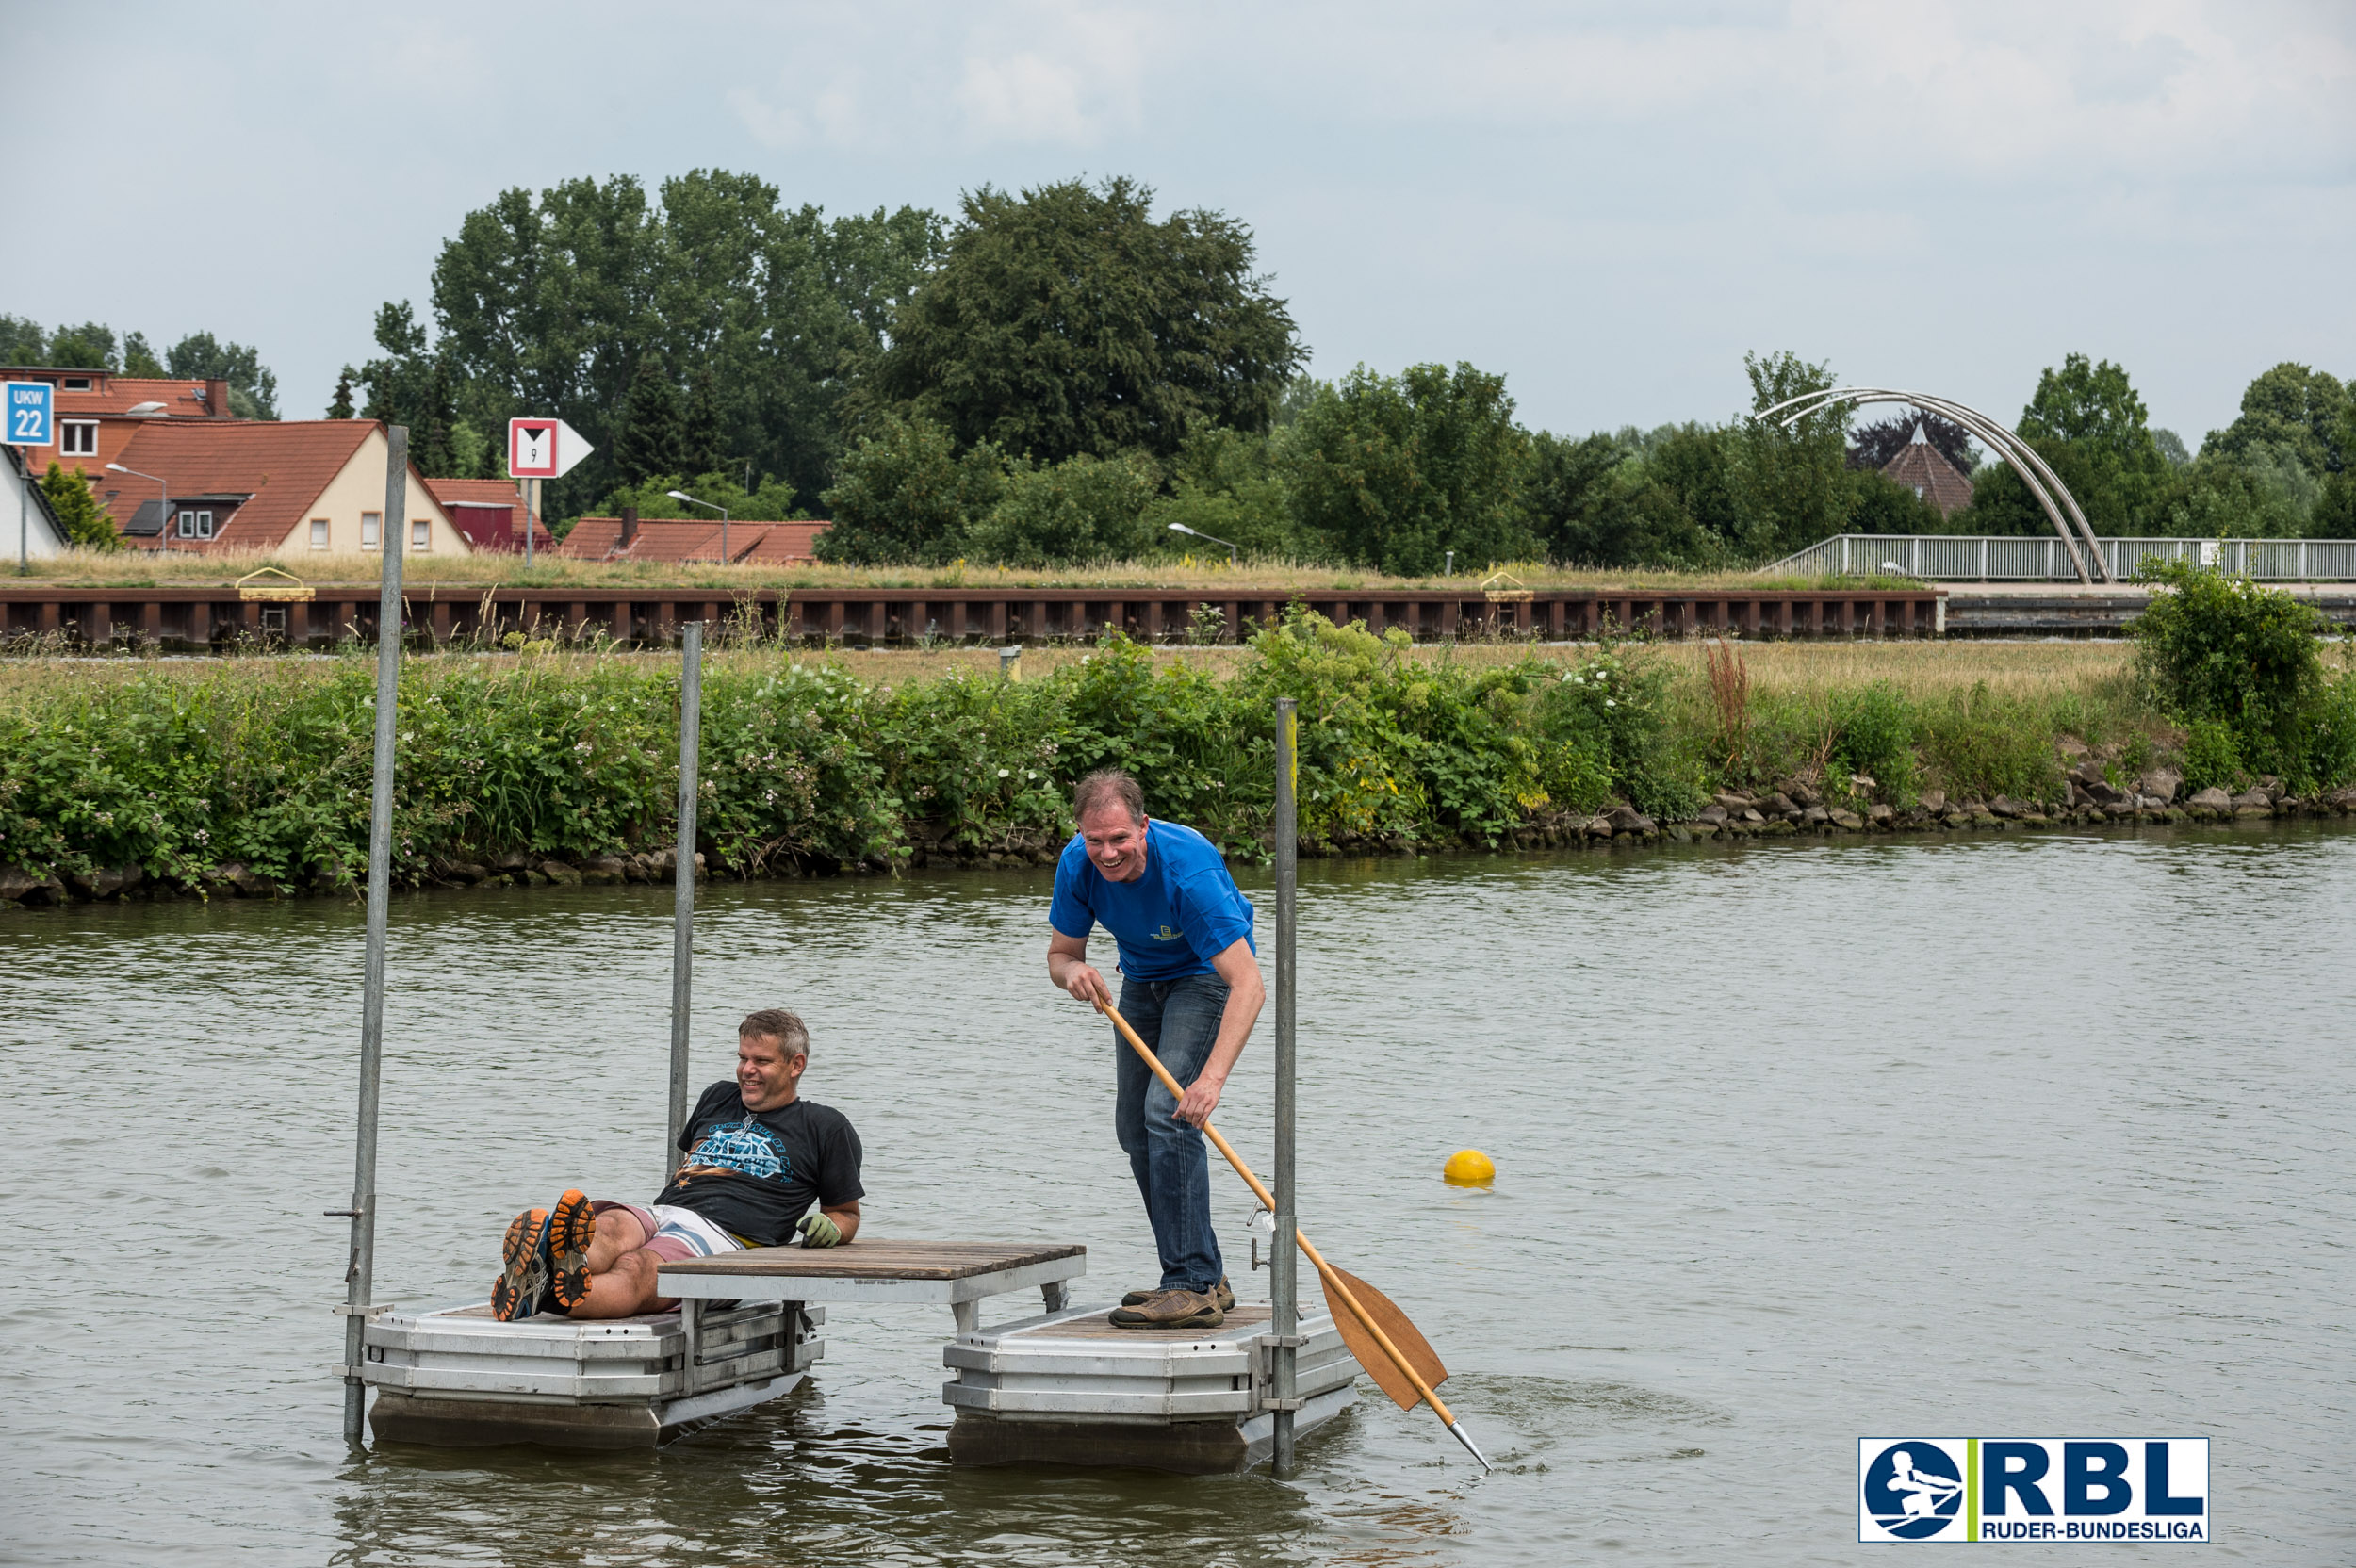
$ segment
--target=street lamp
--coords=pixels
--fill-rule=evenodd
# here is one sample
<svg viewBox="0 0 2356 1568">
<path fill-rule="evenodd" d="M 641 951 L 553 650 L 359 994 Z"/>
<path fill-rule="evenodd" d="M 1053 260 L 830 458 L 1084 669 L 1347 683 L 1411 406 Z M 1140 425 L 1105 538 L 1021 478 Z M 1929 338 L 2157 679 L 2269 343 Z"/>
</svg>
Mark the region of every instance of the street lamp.
<svg viewBox="0 0 2356 1568">
<path fill-rule="evenodd" d="M 728 526 L 729 514 L 727 508 L 698 499 L 682 491 L 674 489 L 665 493 L 670 498 L 718 512 L 722 518 L 722 562 L 727 564 L 729 561 L 728 541 Z"/>
<path fill-rule="evenodd" d="M 170 547 L 172 521 L 168 487 L 160 477 L 130 469 L 119 463 L 110 462 L 104 466 L 106 470 L 151 480 L 157 482 L 162 493 L 160 499 L 161 520 L 159 536 L 161 543 L 159 547 L 168 552 Z"/>
<path fill-rule="evenodd" d="M 1226 547 L 1230 551 L 1231 567 L 1237 565 L 1237 548 L 1233 543 L 1203 532 L 1180 522 L 1172 522 L 1168 525 L 1169 530 L 1202 539 Z"/>
</svg>

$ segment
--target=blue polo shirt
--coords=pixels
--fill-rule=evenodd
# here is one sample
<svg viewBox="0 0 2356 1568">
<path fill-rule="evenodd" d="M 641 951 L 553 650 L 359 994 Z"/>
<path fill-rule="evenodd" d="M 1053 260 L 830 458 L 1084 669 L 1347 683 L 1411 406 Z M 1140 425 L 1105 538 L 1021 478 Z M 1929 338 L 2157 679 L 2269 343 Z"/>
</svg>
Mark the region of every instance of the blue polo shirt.
<svg viewBox="0 0 2356 1568">
<path fill-rule="evenodd" d="M 1163 982 L 1215 972 L 1210 959 L 1240 939 L 1250 943 L 1254 909 L 1239 891 L 1218 850 L 1199 831 L 1178 825 L 1149 819 L 1146 867 L 1140 878 L 1126 883 L 1107 880 L 1088 857 L 1084 839 L 1076 833 L 1060 856 L 1050 913 L 1050 924 L 1061 936 L 1084 940 L 1099 923 L 1116 938 L 1123 975 L 1143 982 Z"/>
</svg>

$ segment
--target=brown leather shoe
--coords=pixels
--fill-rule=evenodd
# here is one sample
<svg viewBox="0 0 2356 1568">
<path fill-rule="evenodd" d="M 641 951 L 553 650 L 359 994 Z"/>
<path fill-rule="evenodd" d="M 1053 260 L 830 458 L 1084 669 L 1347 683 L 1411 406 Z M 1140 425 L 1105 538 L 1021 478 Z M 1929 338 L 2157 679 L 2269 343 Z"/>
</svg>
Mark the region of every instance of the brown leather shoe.
<svg viewBox="0 0 2356 1568">
<path fill-rule="evenodd" d="M 1235 1298 L 1226 1277 L 1222 1276 L 1209 1295 L 1222 1313 L 1234 1311 Z M 1125 1293 L 1121 1300 L 1123 1307 L 1137 1307 L 1165 1293 L 1161 1288 L 1150 1290 L 1137 1290 Z"/>
<path fill-rule="evenodd" d="M 1223 1323 L 1225 1314 L 1209 1294 L 1174 1289 L 1160 1294 L 1137 1306 L 1116 1308 L 1107 1317 L 1115 1328 L 1137 1330 L 1175 1330 L 1217 1328 Z"/>
</svg>

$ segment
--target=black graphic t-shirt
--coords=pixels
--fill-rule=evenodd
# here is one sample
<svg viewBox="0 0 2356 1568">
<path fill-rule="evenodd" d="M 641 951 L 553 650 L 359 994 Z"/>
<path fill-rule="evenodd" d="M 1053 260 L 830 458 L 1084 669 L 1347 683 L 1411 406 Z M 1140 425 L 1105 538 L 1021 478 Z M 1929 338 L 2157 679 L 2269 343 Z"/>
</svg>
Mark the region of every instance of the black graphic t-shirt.
<svg viewBox="0 0 2356 1568">
<path fill-rule="evenodd" d="M 837 1206 L 860 1198 L 861 1144 L 849 1120 L 837 1110 L 801 1099 L 769 1112 L 749 1112 L 734 1081 L 716 1082 L 704 1092 L 679 1135 L 678 1146 L 686 1155 L 684 1167 L 655 1202 L 692 1209 L 729 1233 L 761 1246 L 785 1246 L 814 1199 L 823 1206 Z"/>
</svg>

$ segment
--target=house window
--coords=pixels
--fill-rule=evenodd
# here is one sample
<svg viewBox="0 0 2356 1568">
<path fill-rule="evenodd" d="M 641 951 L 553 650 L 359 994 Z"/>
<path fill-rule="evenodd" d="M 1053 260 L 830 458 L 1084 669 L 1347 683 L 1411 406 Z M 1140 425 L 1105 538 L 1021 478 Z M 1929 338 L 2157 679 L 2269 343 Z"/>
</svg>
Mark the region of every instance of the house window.
<svg viewBox="0 0 2356 1568">
<path fill-rule="evenodd" d="M 91 389 L 91 379 L 88 377 L 68 377 L 62 379 L 60 384 L 64 390 L 88 391 Z"/>
<path fill-rule="evenodd" d="M 380 543 L 381 513 L 364 512 L 361 515 L 361 544 L 364 548 L 377 547 Z"/>
<path fill-rule="evenodd" d="M 418 519 L 411 519 L 411 542 L 412 549 L 417 551 L 429 550 L 431 547 L 431 525 L 428 520 Z"/>
<path fill-rule="evenodd" d="M 59 449 L 62 456 L 95 456 L 97 449 L 97 424 L 93 421 L 59 421 Z"/>
<path fill-rule="evenodd" d="M 325 518 L 315 518 L 310 520 L 309 531 L 310 548 L 323 550 L 330 547 L 330 520 Z"/>
<path fill-rule="evenodd" d="M 177 514 L 177 534 L 181 539 L 209 540 L 214 537 L 214 513 L 210 510 L 183 509 Z"/>
</svg>

